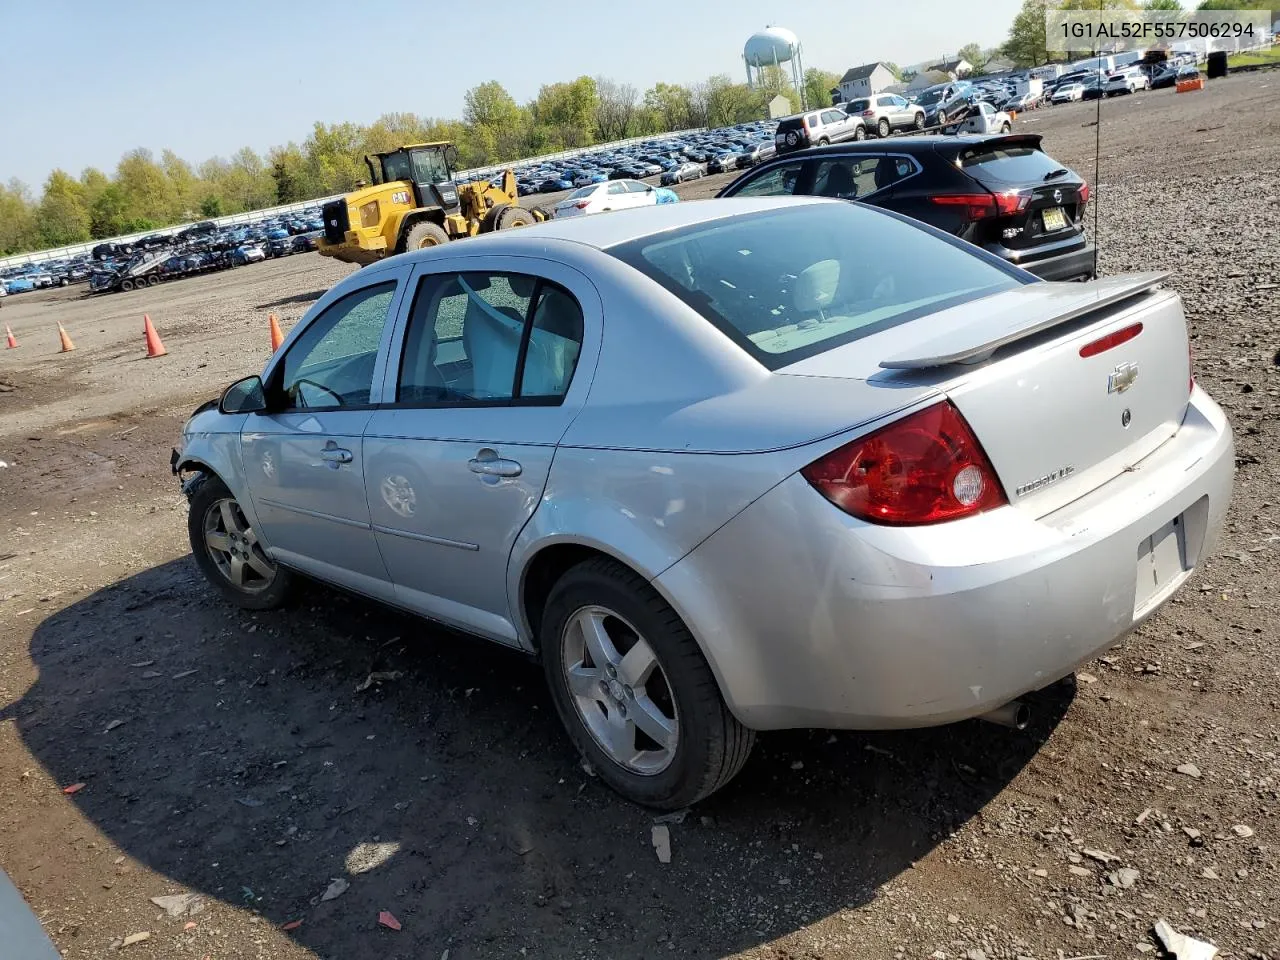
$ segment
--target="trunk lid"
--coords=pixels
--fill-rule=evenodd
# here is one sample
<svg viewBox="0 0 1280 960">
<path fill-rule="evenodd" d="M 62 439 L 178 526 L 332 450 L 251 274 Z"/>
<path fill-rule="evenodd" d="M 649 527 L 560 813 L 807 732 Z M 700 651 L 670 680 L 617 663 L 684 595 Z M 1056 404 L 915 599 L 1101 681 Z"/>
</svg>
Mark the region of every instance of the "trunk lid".
<svg viewBox="0 0 1280 960">
<path fill-rule="evenodd" d="M 998 138 L 967 146 L 958 152 L 956 161 L 962 173 L 997 195 L 1013 191 L 1027 197 L 1027 203 L 1017 213 L 986 219 L 978 223 L 974 242 L 980 245 L 998 244 L 1013 250 L 1025 250 L 1046 242 L 1056 242 L 1083 236 L 1085 228 L 1084 215 L 1087 199 L 1084 180 L 1041 150 L 1038 136 L 1017 135 Z"/>
<path fill-rule="evenodd" d="M 1036 283 L 936 313 L 790 365 L 779 372 L 791 375 L 859 378 L 892 390 L 929 385 L 945 393 L 967 421 L 990 459 L 1012 505 L 1041 516 L 1071 502 L 1132 467 L 1176 433 L 1188 404 L 1190 371 L 1186 323 L 1179 297 L 1158 287 L 1162 274 L 1142 274 L 1075 284 Z M 1106 338 L 1117 333 L 1124 340 L 1111 346 Z"/>
</svg>

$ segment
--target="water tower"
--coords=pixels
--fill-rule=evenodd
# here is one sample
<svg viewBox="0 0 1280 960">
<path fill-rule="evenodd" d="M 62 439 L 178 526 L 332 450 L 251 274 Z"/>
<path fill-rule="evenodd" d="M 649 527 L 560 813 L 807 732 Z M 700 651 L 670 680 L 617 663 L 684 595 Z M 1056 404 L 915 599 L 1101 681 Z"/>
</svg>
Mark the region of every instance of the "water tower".
<svg viewBox="0 0 1280 960">
<path fill-rule="evenodd" d="M 783 27 L 769 26 L 750 37 L 745 44 L 743 57 L 746 67 L 748 85 L 753 88 L 762 82 L 765 68 L 776 67 L 780 70 L 784 80 L 788 80 L 801 97 L 802 106 L 807 107 L 805 100 L 804 72 L 801 45 L 797 36 L 791 31 Z"/>
</svg>

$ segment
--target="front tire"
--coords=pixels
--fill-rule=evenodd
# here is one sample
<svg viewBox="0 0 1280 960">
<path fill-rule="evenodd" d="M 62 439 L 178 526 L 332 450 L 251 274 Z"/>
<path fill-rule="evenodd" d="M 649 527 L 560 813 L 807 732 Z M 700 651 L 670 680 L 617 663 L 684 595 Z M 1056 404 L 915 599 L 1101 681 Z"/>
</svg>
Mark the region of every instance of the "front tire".
<svg viewBox="0 0 1280 960">
<path fill-rule="evenodd" d="M 441 226 L 429 221 L 421 221 L 411 227 L 405 237 L 404 250 L 411 251 L 443 245 L 449 242 L 449 235 Z"/>
<path fill-rule="evenodd" d="M 553 587 L 542 614 L 539 636 L 545 673 L 558 714 L 576 746 L 604 781 L 628 800 L 659 809 L 680 809 L 723 787 L 744 765 L 756 736 L 730 713 L 720 694 L 716 681 L 693 636 L 678 616 L 642 577 L 611 559 L 601 557 L 586 561 L 568 570 Z"/>
<path fill-rule="evenodd" d="M 266 610 L 281 606 L 288 600 L 293 588 L 293 575 L 268 557 L 245 513 L 224 483 L 215 477 L 205 476 L 192 492 L 189 503 L 188 534 L 195 562 L 211 585 L 227 600 L 243 609 Z"/>
<path fill-rule="evenodd" d="M 913 125 L 915 130 L 918 131 L 923 130 L 925 126 L 925 115 L 921 112 L 917 112 L 914 116 L 914 121 Z"/>
<path fill-rule="evenodd" d="M 866 139 L 866 128 L 860 125 L 855 128 L 853 139 L 856 141 L 861 141 Z"/>
<path fill-rule="evenodd" d="M 532 226 L 537 222 L 533 214 L 528 210 L 519 206 L 507 206 L 500 213 L 497 220 L 497 229 L 501 231 L 517 227 Z"/>
</svg>

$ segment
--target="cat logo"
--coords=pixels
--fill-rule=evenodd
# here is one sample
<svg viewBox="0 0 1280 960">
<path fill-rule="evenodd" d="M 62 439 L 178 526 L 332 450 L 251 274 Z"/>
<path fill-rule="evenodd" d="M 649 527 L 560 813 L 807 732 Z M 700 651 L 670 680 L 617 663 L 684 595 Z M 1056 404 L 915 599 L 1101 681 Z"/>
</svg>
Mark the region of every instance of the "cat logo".
<svg viewBox="0 0 1280 960">
<path fill-rule="evenodd" d="M 409 193 L 406 191 L 394 191 L 391 196 L 391 202 L 397 204 L 409 204 Z"/>
</svg>

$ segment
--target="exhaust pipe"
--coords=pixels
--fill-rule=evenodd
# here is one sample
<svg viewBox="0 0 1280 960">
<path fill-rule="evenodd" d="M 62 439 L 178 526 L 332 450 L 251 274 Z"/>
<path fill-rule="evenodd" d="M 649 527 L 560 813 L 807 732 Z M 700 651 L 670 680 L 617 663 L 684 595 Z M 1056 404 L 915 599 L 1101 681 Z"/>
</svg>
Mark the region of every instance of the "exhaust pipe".
<svg viewBox="0 0 1280 960">
<path fill-rule="evenodd" d="M 1013 700 L 986 713 L 979 716 L 978 719 L 1009 728 L 1019 730 L 1025 730 L 1031 720 L 1031 711 L 1029 705 L 1021 700 Z"/>
</svg>

